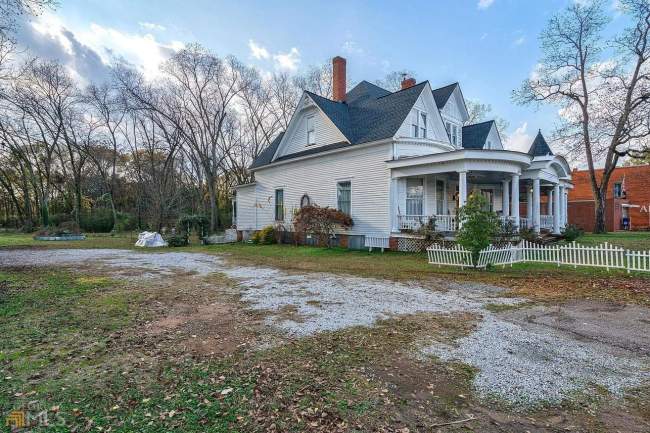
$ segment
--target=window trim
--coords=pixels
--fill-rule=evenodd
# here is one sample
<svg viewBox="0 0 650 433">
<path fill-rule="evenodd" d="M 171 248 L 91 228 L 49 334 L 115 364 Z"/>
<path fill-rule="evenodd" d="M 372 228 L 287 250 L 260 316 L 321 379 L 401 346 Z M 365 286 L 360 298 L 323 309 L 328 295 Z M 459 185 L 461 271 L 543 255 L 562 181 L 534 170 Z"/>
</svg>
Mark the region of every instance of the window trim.
<svg viewBox="0 0 650 433">
<path fill-rule="evenodd" d="M 426 111 L 416 108 L 412 108 L 410 115 L 410 133 L 412 138 L 428 138 L 428 123 L 427 125 L 428 114 Z M 421 124 L 424 119 L 424 129 Z"/>
<path fill-rule="evenodd" d="M 336 182 L 336 209 L 351 216 L 352 210 L 352 184 L 351 180 L 341 180 Z M 349 211 L 347 212 L 342 208 L 341 203 L 341 188 L 340 188 L 342 184 L 348 184 L 349 192 L 349 198 L 348 203 Z"/>
<path fill-rule="evenodd" d="M 306 135 L 307 145 L 315 145 L 316 143 L 315 128 L 315 114 L 310 114 L 306 116 Z M 311 137 L 313 141 L 310 141 L 310 135 Z"/>
<path fill-rule="evenodd" d="M 276 188 L 274 195 L 274 220 L 278 222 L 283 221 L 285 217 L 284 200 L 284 188 Z M 281 196 L 281 203 L 278 203 L 278 192 Z M 281 210 L 281 215 L 279 214 Z"/>
<path fill-rule="evenodd" d="M 623 182 L 614 182 L 613 187 L 613 197 L 616 198 L 624 198 L 623 186 Z M 619 187 L 619 191 L 617 194 L 617 185 Z"/>
</svg>

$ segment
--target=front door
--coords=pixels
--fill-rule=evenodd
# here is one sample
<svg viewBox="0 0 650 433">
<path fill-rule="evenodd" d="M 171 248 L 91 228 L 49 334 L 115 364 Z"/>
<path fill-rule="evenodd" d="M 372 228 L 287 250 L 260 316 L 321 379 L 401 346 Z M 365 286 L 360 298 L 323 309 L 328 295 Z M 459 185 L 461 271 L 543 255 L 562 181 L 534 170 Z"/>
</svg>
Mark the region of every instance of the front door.
<svg viewBox="0 0 650 433">
<path fill-rule="evenodd" d="M 481 189 L 481 195 L 482 195 L 486 198 L 487 202 L 485 210 L 493 211 L 493 201 L 494 193 L 492 189 Z"/>
</svg>

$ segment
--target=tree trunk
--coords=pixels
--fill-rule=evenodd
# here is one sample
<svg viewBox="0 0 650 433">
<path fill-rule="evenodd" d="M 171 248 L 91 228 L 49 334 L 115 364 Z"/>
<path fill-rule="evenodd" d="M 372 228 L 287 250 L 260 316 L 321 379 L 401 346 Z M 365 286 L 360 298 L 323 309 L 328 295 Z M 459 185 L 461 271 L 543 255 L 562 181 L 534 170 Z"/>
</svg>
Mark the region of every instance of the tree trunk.
<svg viewBox="0 0 650 433">
<path fill-rule="evenodd" d="M 594 203 L 595 207 L 594 211 L 595 213 L 595 223 L 594 227 L 593 232 L 599 234 L 607 232 L 605 217 L 606 213 L 606 209 L 605 194 L 601 185 L 594 197 L 596 198 Z"/>
<path fill-rule="evenodd" d="M 207 177 L 208 184 L 209 201 L 210 209 L 210 234 L 215 233 L 219 225 L 218 206 L 217 193 L 214 180 L 211 175 Z"/>
</svg>

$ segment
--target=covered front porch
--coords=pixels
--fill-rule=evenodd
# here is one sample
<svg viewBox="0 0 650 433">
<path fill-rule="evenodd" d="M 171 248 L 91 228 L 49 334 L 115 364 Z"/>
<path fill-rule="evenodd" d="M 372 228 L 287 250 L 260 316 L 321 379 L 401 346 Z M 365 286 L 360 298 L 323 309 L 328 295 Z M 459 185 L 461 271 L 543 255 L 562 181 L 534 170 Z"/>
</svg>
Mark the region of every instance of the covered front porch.
<svg viewBox="0 0 650 433">
<path fill-rule="evenodd" d="M 487 200 L 487 206 L 500 217 L 502 223 L 511 222 L 514 228 L 529 228 L 539 233 L 544 230 L 559 234 L 567 223 L 567 202 L 569 182 L 563 178 L 569 174 L 563 166 L 559 172 L 547 169 L 548 161 L 534 161 L 532 157 L 524 153 L 500 150 L 461 150 L 453 152 L 395 160 L 388 163 L 391 170 L 391 230 L 394 234 L 414 232 L 433 219 L 436 232 L 455 232 L 460 224 L 457 217 L 458 209 L 464 205 L 469 194 L 473 192 L 484 195 Z"/>
</svg>

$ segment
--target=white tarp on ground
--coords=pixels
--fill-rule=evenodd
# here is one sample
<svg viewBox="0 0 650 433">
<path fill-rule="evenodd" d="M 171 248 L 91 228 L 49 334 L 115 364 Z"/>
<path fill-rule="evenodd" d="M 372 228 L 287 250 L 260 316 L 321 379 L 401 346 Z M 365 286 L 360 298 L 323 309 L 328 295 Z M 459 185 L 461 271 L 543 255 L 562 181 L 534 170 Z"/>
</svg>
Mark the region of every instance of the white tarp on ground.
<svg viewBox="0 0 650 433">
<path fill-rule="evenodd" d="M 134 246 L 143 247 L 165 247 L 168 245 L 167 243 L 158 232 L 146 232 L 146 231 L 139 234 L 138 239 Z"/>
</svg>

